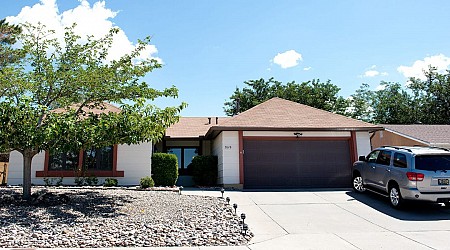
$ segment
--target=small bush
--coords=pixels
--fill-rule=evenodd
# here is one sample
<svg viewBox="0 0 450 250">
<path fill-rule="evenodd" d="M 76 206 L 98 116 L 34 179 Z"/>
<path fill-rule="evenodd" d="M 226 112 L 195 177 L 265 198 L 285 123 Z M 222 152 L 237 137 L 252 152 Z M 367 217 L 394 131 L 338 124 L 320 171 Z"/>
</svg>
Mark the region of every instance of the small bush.
<svg viewBox="0 0 450 250">
<path fill-rule="evenodd" d="M 53 178 L 49 178 L 45 177 L 43 178 L 44 184 L 44 186 L 52 186 L 53 184 Z"/>
<path fill-rule="evenodd" d="M 218 166 L 218 161 L 217 156 L 195 156 L 192 161 L 191 166 L 193 175 L 193 179 L 196 184 L 202 186 L 213 186 L 217 184 Z"/>
<path fill-rule="evenodd" d="M 147 176 L 142 178 L 141 177 L 140 183 L 140 187 L 143 188 L 154 187 L 154 182 L 152 178 L 152 177 Z"/>
<path fill-rule="evenodd" d="M 85 183 L 85 178 L 81 176 L 76 176 L 74 180 L 75 184 L 78 186 L 83 186 Z"/>
<path fill-rule="evenodd" d="M 106 178 L 104 184 L 105 187 L 114 187 L 118 186 L 118 180 L 114 178 Z"/>
<path fill-rule="evenodd" d="M 86 185 L 90 186 L 94 186 L 98 184 L 98 178 L 96 176 L 92 175 L 88 177 L 85 177 L 85 180 L 84 180 L 86 184 Z"/>
<path fill-rule="evenodd" d="M 178 161 L 176 155 L 164 153 L 154 153 L 152 156 L 152 167 L 151 165 L 152 173 L 152 177 L 154 180 L 156 186 L 174 186 L 178 178 Z"/>
<path fill-rule="evenodd" d="M 63 177 L 62 176 L 58 178 L 57 177 L 56 184 L 54 185 L 58 186 L 62 186 L 63 184 Z"/>
</svg>

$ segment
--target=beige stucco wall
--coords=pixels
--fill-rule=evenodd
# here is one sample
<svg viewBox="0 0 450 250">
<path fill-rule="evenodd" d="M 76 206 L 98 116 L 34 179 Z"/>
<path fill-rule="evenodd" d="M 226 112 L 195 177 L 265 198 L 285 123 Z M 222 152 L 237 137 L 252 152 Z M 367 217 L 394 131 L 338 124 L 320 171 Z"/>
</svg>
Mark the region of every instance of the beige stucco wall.
<svg viewBox="0 0 450 250">
<path fill-rule="evenodd" d="M 407 138 L 386 130 L 382 131 L 379 131 L 375 132 L 375 133 L 371 140 L 372 149 L 374 149 L 378 147 L 386 145 L 397 146 L 416 146 L 414 145 L 428 146 L 428 145 L 422 142 Z"/>
</svg>

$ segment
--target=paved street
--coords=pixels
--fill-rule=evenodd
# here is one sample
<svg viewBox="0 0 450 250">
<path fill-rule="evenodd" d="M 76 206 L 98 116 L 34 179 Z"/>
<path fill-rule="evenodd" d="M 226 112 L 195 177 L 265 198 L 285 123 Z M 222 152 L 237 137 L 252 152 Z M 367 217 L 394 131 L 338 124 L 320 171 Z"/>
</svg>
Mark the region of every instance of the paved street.
<svg viewBox="0 0 450 250">
<path fill-rule="evenodd" d="M 334 191 L 267 192 L 226 192 L 224 196 L 231 198 L 231 204 L 238 203 L 238 214 L 244 213 L 248 216 L 246 220 L 255 236 L 247 247 L 228 249 L 250 249 L 254 250 L 265 249 L 450 249 L 450 210 L 443 207 L 438 204 L 430 204 L 414 203 L 401 212 L 390 207 L 385 198 L 372 194 L 356 194 L 350 190 Z M 220 192 L 214 191 L 188 191 L 184 194 L 220 196 Z"/>
</svg>

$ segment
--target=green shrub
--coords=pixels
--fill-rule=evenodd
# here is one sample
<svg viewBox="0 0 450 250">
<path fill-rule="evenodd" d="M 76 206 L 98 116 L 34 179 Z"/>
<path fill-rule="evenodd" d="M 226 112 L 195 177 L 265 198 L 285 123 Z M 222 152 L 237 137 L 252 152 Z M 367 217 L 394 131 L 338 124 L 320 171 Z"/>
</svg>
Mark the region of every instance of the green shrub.
<svg viewBox="0 0 450 250">
<path fill-rule="evenodd" d="M 53 184 L 53 178 L 49 178 L 45 177 L 43 178 L 44 184 L 44 186 L 52 186 Z"/>
<path fill-rule="evenodd" d="M 217 184 L 218 166 L 218 161 L 217 156 L 213 156 L 195 156 L 192 161 L 191 166 L 193 175 L 193 179 L 196 184 L 200 186 L 213 186 Z"/>
<path fill-rule="evenodd" d="M 148 176 L 141 178 L 140 183 L 140 187 L 143 188 L 154 187 L 154 182 L 152 178 Z"/>
<path fill-rule="evenodd" d="M 154 180 L 156 186 L 174 186 L 178 178 L 178 161 L 176 155 L 172 154 L 162 153 L 154 153 L 152 156 L 152 167 L 151 165 L 152 173 L 152 177 Z"/>
<path fill-rule="evenodd" d="M 54 185 L 58 186 L 62 186 L 63 185 L 63 181 L 64 177 L 60 176 L 62 177 L 60 177 L 56 180 L 56 184 Z"/>
<path fill-rule="evenodd" d="M 90 186 L 94 186 L 98 184 L 98 178 L 94 175 L 90 175 L 92 176 L 85 177 L 85 181 L 86 185 Z"/>
<path fill-rule="evenodd" d="M 118 180 L 114 178 L 106 178 L 104 184 L 105 187 L 114 187 L 118 186 Z"/>
</svg>

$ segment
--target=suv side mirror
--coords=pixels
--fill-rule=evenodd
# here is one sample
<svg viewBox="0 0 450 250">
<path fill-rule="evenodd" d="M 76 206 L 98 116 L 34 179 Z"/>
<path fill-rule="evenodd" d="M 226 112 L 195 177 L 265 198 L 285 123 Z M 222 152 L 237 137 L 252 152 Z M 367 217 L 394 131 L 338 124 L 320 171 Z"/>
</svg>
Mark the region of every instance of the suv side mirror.
<svg viewBox="0 0 450 250">
<path fill-rule="evenodd" d="M 362 156 L 359 156 L 358 160 L 361 161 L 366 161 L 366 157 L 364 155 L 360 155 Z"/>
</svg>

